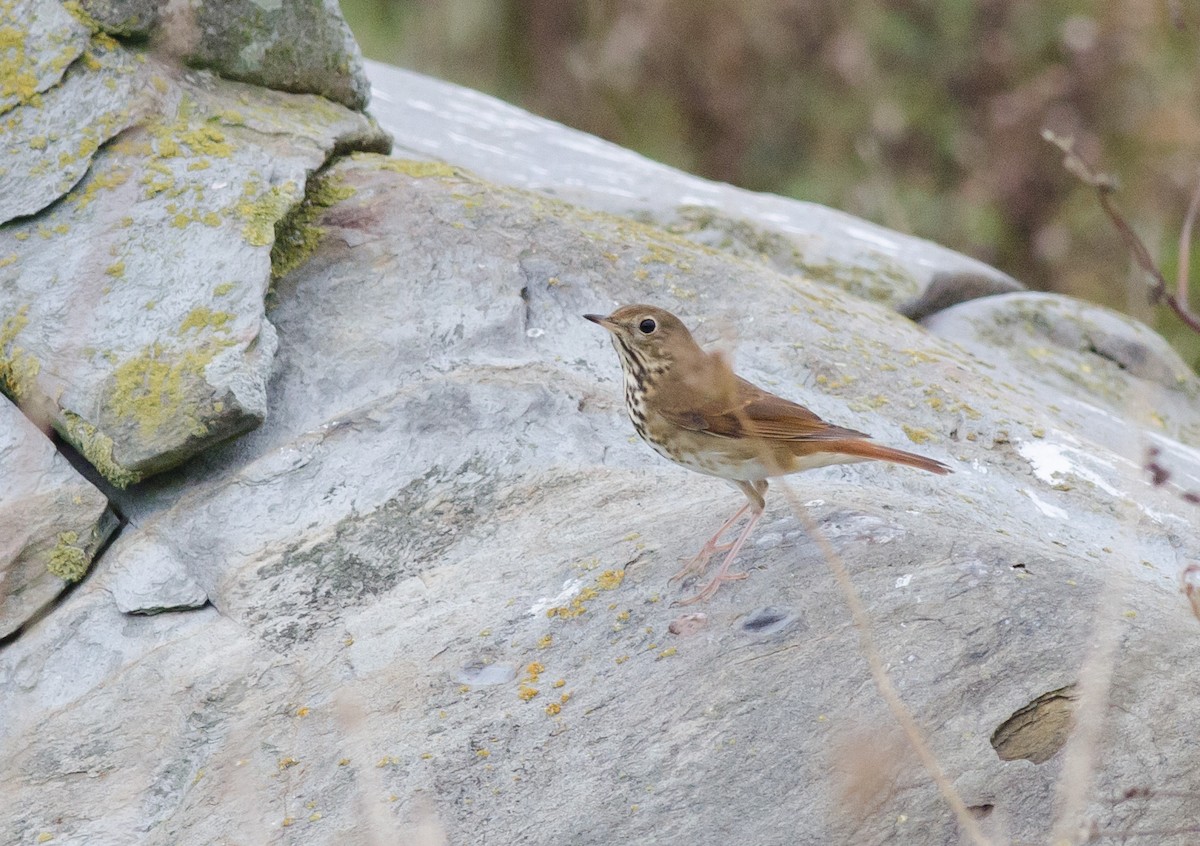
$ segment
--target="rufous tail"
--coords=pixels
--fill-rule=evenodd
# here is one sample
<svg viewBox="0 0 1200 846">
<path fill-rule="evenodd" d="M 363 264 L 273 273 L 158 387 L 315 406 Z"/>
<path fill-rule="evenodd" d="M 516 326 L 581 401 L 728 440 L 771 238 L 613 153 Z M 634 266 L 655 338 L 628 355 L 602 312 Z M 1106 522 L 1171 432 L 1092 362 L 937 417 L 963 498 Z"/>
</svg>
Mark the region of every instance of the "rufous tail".
<svg viewBox="0 0 1200 846">
<path fill-rule="evenodd" d="M 865 459 L 878 460 L 912 467 L 941 475 L 945 475 L 953 472 L 950 467 L 938 461 L 916 454 L 878 444 L 868 440 L 855 438 L 848 438 L 821 444 L 822 448 L 830 452 L 853 456 Z"/>
</svg>

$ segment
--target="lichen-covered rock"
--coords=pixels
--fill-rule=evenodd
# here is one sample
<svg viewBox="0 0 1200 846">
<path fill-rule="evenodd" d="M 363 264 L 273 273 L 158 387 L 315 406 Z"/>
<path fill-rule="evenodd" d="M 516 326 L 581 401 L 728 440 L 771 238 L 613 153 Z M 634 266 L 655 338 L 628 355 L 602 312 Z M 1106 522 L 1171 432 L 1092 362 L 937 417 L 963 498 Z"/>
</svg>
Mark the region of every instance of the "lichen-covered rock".
<svg viewBox="0 0 1200 846">
<path fill-rule="evenodd" d="M 769 194 L 752 192 L 689 175 L 587 134 L 563 127 L 496 99 L 446 82 L 370 61 L 371 78 L 389 94 L 373 103 L 372 110 L 402 150 L 464 167 L 498 184 L 527 188 L 594 209 L 613 212 L 650 222 L 692 241 L 794 277 L 834 286 L 863 298 L 924 314 L 966 299 L 1022 289 L 1020 283 L 992 267 L 928 241 L 896 232 L 834 209 Z"/>
<path fill-rule="evenodd" d="M 355 110 L 366 108 L 370 91 L 359 48 L 342 16 L 337 0 L 292 0 L 288 2 L 262 3 L 251 0 L 207 0 L 176 12 L 191 17 L 185 27 L 196 35 L 184 51 L 187 60 L 201 67 L 210 68 L 228 78 L 237 79 L 280 90 L 321 95 Z"/>
<path fill-rule="evenodd" d="M 104 36 L 94 38 L 80 60 L 73 63 L 60 81 L 32 102 L 23 104 L 7 115 L 6 130 L 0 136 L 0 223 L 39 212 L 71 190 L 87 172 L 101 146 L 137 121 L 146 105 L 147 80 L 136 57 Z"/>
<path fill-rule="evenodd" d="M 147 37 L 152 34 L 159 21 L 161 0 L 78 0 L 79 5 L 88 16 L 106 32 L 114 36 L 129 37 Z"/>
<path fill-rule="evenodd" d="M 97 551 L 115 528 L 117 521 L 104 495 L 77 473 L 55 449 L 53 443 L 12 404 L 0 398 L 0 639 L 8 636 L 48 606 L 67 586 L 83 579 Z"/>
<path fill-rule="evenodd" d="M 1122 419 L 1134 417 L 1140 427 L 1194 445 L 1200 445 L 1200 422 L 1196 412 L 1200 402 L 1200 380 L 1163 337 L 1144 324 L 1115 311 L 1061 295 L 1025 292 L 973 300 L 926 318 L 925 327 L 1011 372 L 1038 373 L 1038 382 L 1047 388 L 1041 400 L 1074 410 L 1082 417 L 1094 417 L 1096 405 Z"/>
<path fill-rule="evenodd" d="M 155 93 L 155 110 L 98 152 L 95 137 L 87 138 L 86 177 L 72 187 L 69 178 L 43 186 L 66 194 L 41 214 L 0 225 L 0 388 L 16 399 L 52 407 L 53 426 L 115 485 L 125 485 L 176 464 L 213 443 L 257 425 L 266 413 L 265 387 L 275 346 L 274 332 L 263 316 L 263 299 L 271 279 L 272 251 L 283 266 L 304 245 L 276 239 L 276 229 L 302 202 L 309 177 L 336 149 L 384 149 L 387 138 L 364 116 L 317 96 L 287 94 L 218 79 L 204 73 L 175 74 L 151 61 L 134 61 L 140 86 Z M 88 93 L 86 78 L 109 79 L 104 62 L 95 68 L 82 60 L 61 89 L 67 115 L 71 99 Z"/>
<path fill-rule="evenodd" d="M 63 4 L 52 0 L 0 0 L 0 116 L 4 116 L 15 106 L 25 104 L 38 105 L 38 95 L 57 84 L 69 66 L 82 55 L 89 42 L 90 29 L 69 14 Z M 6 116 L 0 126 L 6 135 L 12 129 L 11 116 Z"/>
<path fill-rule="evenodd" d="M 1085 818 L 1103 829 L 1125 825 L 1107 798 L 1148 782 L 1190 795 L 1200 787 L 1187 742 L 1160 722 L 1200 681 L 1191 653 L 1197 624 L 1176 580 L 1200 541 L 1195 506 L 1145 471 L 1129 444 L 1169 444 L 1181 456 L 1197 450 L 1184 419 L 1173 436 L 1137 414 L 1103 409 L 1128 428 L 1128 444 L 1111 440 L 1092 415 L 1047 399 L 1058 383 L 981 345 L 974 354 L 880 306 L 637 222 L 497 185 L 448 165 L 360 156 L 331 167 L 290 229 L 306 257 L 277 281 L 269 315 L 281 338 L 266 424 L 116 498 L 131 522 L 90 579 L 41 624 L 0 653 L 0 777 L 16 785 L 0 826 L 20 838 L 95 839 L 102 830 L 139 830 L 143 843 L 270 841 L 283 828 L 315 846 L 443 831 L 450 841 L 513 843 L 531 839 L 588 844 L 676 841 L 712 846 L 729 842 L 862 844 L 956 842 L 956 826 L 937 790 L 905 756 L 875 692 L 835 579 L 773 482 L 768 514 L 742 560 L 750 575 L 685 619 L 667 577 L 740 499 L 724 486 L 660 460 L 635 439 L 621 408 L 619 367 L 607 339 L 579 316 L 621 302 L 650 300 L 679 312 L 705 342 L 736 334 L 739 371 L 835 421 L 951 462 L 957 473 L 943 478 L 875 464 L 826 469 L 787 480 L 848 568 L 870 614 L 885 667 L 957 791 L 988 832 L 1022 842 L 1045 840 L 1082 662 L 1096 642 L 1117 642 L 1094 791 Z M 192 579 L 213 605 L 186 614 L 125 617 L 112 597 L 163 562 Z M 1174 800 L 1143 805 L 1138 824 L 1153 829 L 1185 828 L 1192 808 Z M 121 771 L 126 799 L 98 793 L 74 773 Z M 871 802 L 845 800 L 856 769 L 881 776 Z M 1088 362 L 1096 353 L 1064 343 L 1062 361 Z"/>
</svg>

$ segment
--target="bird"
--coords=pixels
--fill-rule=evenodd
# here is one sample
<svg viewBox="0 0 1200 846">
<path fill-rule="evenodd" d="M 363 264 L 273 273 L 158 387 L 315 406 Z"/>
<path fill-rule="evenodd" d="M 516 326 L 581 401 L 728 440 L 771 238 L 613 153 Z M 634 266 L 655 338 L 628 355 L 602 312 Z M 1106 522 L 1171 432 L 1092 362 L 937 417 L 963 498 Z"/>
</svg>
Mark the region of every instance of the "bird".
<svg viewBox="0 0 1200 846">
<path fill-rule="evenodd" d="M 723 583 L 747 578 L 745 573 L 729 573 L 730 568 L 763 513 L 769 478 L 831 465 L 876 460 L 907 466 L 942 475 L 952 472 L 949 466 L 930 458 L 872 442 L 868 434 L 828 423 L 804 406 L 774 394 L 736 375 L 722 352 L 705 352 L 678 316 L 652 305 L 637 304 L 622 306 L 606 316 L 585 313 L 584 318 L 608 330 L 623 372 L 625 408 L 637 434 L 658 454 L 683 467 L 731 482 L 748 500 L 670 580 L 675 582 L 693 572 L 703 573 L 714 554 L 726 553 L 714 578 L 689 599 L 679 602 L 684 605 L 709 600 Z M 749 511 L 749 521 L 734 541 L 722 544 L 719 540 Z"/>
</svg>

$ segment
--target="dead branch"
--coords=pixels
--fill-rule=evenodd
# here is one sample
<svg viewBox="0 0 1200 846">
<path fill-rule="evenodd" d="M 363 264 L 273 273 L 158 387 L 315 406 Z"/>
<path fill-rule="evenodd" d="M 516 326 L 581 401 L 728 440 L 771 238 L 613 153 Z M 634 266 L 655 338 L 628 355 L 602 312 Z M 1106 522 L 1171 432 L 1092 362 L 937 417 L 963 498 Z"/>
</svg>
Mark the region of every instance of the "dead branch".
<svg viewBox="0 0 1200 846">
<path fill-rule="evenodd" d="M 1064 154 L 1063 167 L 1085 183 L 1096 189 L 1101 207 L 1119 233 L 1137 266 L 1148 276 L 1151 302 L 1165 302 L 1182 322 L 1194 331 L 1200 334 L 1200 316 L 1189 310 L 1186 272 L 1189 262 L 1191 224 L 1200 205 L 1200 185 L 1194 195 L 1181 234 L 1180 270 L 1176 294 L 1170 293 L 1165 278 L 1154 263 L 1145 245 L 1114 206 L 1110 197 L 1118 190 L 1115 181 L 1110 175 L 1094 171 L 1075 151 L 1073 138 L 1060 136 L 1045 128 L 1041 134 L 1045 140 L 1059 148 Z"/>
</svg>

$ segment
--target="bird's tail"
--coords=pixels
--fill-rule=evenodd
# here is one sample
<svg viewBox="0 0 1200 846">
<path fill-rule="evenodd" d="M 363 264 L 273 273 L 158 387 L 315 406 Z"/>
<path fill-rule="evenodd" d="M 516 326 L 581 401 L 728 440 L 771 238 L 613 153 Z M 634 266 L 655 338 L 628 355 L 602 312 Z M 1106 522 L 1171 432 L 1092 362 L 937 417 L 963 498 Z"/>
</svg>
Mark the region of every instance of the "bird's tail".
<svg viewBox="0 0 1200 846">
<path fill-rule="evenodd" d="M 945 475 L 953 472 L 950 467 L 936 460 L 912 453 L 878 444 L 868 440 L 856 438 L 846 438 L 822 444 L 822 448 L 828 451 L 865 460 L 878 460 L 912 467 L 941 475 Z"/>
</svg>

